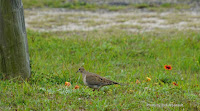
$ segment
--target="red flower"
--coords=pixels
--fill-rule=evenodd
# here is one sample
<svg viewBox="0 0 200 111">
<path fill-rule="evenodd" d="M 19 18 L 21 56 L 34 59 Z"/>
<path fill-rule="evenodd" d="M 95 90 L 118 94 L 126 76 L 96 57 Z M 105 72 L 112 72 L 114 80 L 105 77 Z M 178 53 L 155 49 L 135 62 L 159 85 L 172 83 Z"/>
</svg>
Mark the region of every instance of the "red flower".
<svg viewBox="0 0 200 111">
<path fill-rule="evenodd" d="M 174 82 L 173 81 L 173 85 L 178 86 L 178 84 Z"/>
<path fill-rule="evenodd" d="M 139 84 L 141 82 L 138 80 L 136 80 L 136 84 Z"/>
<path fill-rule="evenodd" d="M 197 84 L 195 85 L 194 86 L 194 87 L 198 87 L 198 84 Z"/>
<path fill-rule="evenodd" d="M 79 89 L 79 86 L 77 85 L 76 84 L 75 89 Z"/>
<path fill-rule="evenodd" d="M 163 67 L 167 70 L 172 70 L 172 66 L 170 65 L 166 65 Z"/>
</svg>

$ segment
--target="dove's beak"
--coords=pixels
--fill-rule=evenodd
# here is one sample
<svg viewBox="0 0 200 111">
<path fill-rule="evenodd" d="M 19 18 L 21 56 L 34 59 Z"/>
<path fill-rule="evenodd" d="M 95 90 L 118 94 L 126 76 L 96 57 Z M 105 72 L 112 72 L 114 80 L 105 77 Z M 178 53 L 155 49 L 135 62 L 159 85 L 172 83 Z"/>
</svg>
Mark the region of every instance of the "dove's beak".
<svg viewBox="0 0 200 111">
<path fill-rule="evenodd" d="M 80 71 L 78 70 L 76 73 L 78 73 Z"/>
</svg>

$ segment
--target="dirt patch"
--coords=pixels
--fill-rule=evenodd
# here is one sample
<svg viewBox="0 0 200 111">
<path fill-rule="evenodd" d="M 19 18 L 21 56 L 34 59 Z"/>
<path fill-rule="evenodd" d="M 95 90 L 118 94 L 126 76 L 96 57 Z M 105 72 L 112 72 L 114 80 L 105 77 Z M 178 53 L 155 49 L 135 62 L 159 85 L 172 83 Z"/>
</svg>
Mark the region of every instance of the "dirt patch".
<svg viewBox="0 0 200 111">
<path fill-rule="evenodd" d="M 119 12 L 97 11 L 79 11 L 60 9 L 35 9 L 33 10 L 25 10 L 25 15 L 26 27 L 33 30 L 40 31 L 72 31 L 76 30 L 77 31 L 90 31 L 95 30 L 118 29 L 127 30 L 135 32 L 140 32 L 153 31 L 157 29 L 174 29 L 183 30 L 189 29 L 196 30 L 200 30 L 200 13 L 196 12 L 186 11 L 188 12 L 149 12 L 138 10 L 127 12 Z"/>
</svg>

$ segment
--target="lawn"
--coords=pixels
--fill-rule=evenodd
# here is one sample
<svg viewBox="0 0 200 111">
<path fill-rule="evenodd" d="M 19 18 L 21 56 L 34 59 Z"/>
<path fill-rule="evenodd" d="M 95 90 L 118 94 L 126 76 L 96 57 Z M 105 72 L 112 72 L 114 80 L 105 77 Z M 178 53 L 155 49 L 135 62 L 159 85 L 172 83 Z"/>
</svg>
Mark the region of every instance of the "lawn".
<svg viewBox="0 0 200 111">
<path fill-rule="evenodd" d="M 135 33 L 117 30 L 91 31 L 86 32 L 82 31 L 56 32 L 39 32 L 28 30 L 27 33 L 32 74 L 29 80 L 14 82 L 18 79 L 0 81 L 0 110 L 162 110 L 200 110 L 200 82 L 200 33 L 192 30 L 185 31 L 171 30 L 158 30 L 153 32 Z M 82 79 L 82 75 L 76 72 L 80 66 L 84 66 L 86 70 L 100 75 L 123 84 L 128 84 L 122 86 L 116 85 L 102 87 L 98 93 L 98 91 L 93 92 L 90 88 L 84 85 Z M 171 65 L 172 70 L 167 70 L 163 67 L 166 65 Z M 71 86 L 65 86 L 66 81 L 71 83 Z M 79 88 L 75 89 L 76 84 Z"/>
<path fill-rule="evenodd" d="M 27 34 L 31 67 L 31 76 L 29 79 L 22 81 L 18 78 L 14 78 L 6 81 L 0 72 L 0 111 L 15 110 L 23 111 L 54 110 L 113 110 L 174 110 L 200 110 L 200 32 L 189 29 L 157 29 L 147 32 L 133 32 L 126 30 L 126 27 L 134 27 L 127 25 L 121 25 L 101 30 L 83 31 L 70 31 L 44 32 L 34 31 L 27 28 Z M 111 11 L 126 11 L 138 9 L 147 9 L 147 12 L 152 10 L 156 12 L 169 10 L 173 9 L 178 10 L 184 10 L 192 7 L 187 4 L 169 4 L 169 3 L 157 5 L 142 4 L 114 5 L 110 6 L 106 5 L 90 4 L 82 2 L 76 2 L 70 3 L 63 0 L 22 0 L 25 9 L 34 8 L 66 8 L 68 9 L 96 11 L 100 9 Z M 89 72 L 96 73 L 111 80 L 118 82 L 125 85 L 114 85 L 102 87 L 100 91 L 96 91 L 84 85 L 81 74 L 76 72 L 82 65 Z M 169 19 L 171 24 L 182 21 L 187 18 L 180 16 L 164 16 L 168 21 Z M 39 23 L 32 20 L 32 25 L 38 25 L 45 26 L 44 22 Z M 99 24 L 88 20 L 89 25 Z M 171 70 L 165 69 L 165 65 L 171 66 Z M 61 19 L 57 18 L 55 23 L 61 23 Z M 66 81 L 72 84 L 70 86 L 65 86 Z M 71 22 L 64 17 L 63 21 L 67 22 Z M 122 23 L 126 19 L 119 17 Z M 137 29 L 140 30 L 140 26 L 138 24 Z M 134 18 L 125 18 L 129 20 Z"/>
</svg>

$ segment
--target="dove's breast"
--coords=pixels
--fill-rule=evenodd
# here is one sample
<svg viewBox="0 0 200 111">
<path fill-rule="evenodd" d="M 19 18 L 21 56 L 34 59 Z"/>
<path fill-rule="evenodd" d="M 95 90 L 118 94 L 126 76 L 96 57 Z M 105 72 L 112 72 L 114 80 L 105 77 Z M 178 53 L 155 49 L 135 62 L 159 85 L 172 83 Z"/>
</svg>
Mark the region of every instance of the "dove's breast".
<svg viewBox="0 0 200 111">
<path fill-rule="evenodd" d="M 86 75 L 84 75 L 83 80 L 84 84 L 87 85 L 88 85 L 86 81 Z"/>
</svg>

